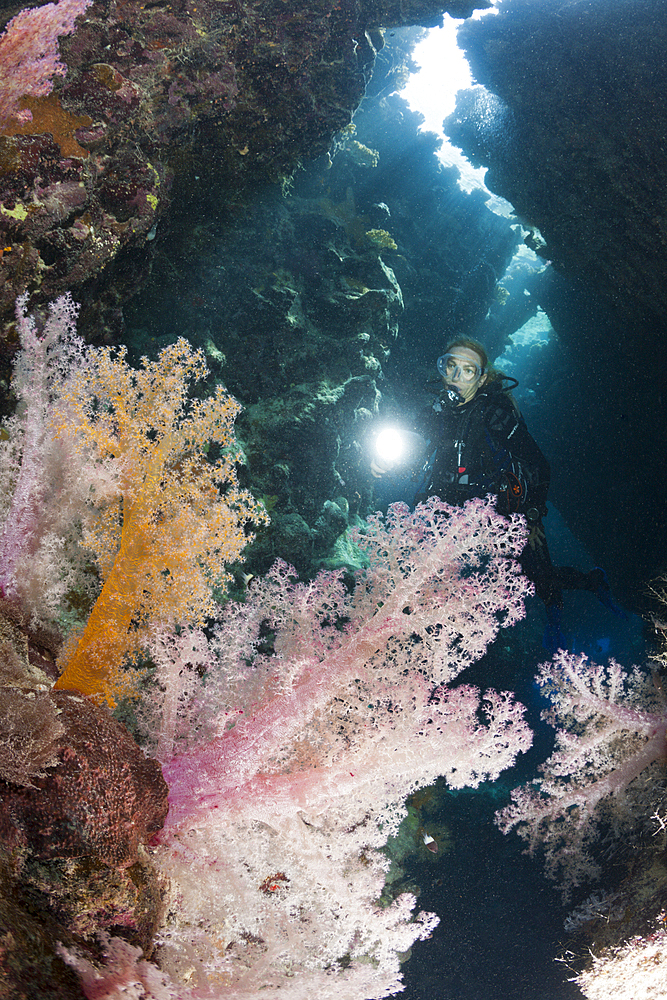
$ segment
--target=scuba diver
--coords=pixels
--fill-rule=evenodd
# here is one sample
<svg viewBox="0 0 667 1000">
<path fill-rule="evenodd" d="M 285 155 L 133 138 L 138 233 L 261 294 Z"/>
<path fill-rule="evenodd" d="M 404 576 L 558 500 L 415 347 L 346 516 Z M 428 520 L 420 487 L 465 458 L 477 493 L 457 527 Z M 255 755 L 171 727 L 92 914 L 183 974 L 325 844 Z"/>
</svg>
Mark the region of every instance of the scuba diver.
<svg viewBox="0 0 667 1000">
<path fill-rule="evenodd" d="M 550 465 L 531 435 L 510 391 L 519 383 L 493 368 L 482 345 L 471 339 L 460 337 L 451 342 L 436 364 L 443 381 L 443 389 L 424 420 L 418 427 L 419 436 L 428 443 L 428 454 L 434 457 L 428 465 L 425 481 L 415 498 L 415 503 L 434 495 L 453 505 L 461 505 L 471 498 L 493 494 L 497 496 L 496 509 L 503 515 L 518 513 L 525 515 L 530 535 L 520 557 L 523 572 L 534 583 L 537 594 L 545 604 L 547 616 L 544 644 L 551 652 L 568 647 L 561 630 L 563 588 L 593 591 L 603 604 L 616 614 L 624 614 L 613 602 L 606 574 L 598 567 L 586 573 L 572 567 L 557 567 L 552 564 L 542 520 L 548 512 L 546 502 L 550 479 Z M 371 471 L 377 478 L 389 471 L 379 459 L 371 461 Z"/>
</svg>

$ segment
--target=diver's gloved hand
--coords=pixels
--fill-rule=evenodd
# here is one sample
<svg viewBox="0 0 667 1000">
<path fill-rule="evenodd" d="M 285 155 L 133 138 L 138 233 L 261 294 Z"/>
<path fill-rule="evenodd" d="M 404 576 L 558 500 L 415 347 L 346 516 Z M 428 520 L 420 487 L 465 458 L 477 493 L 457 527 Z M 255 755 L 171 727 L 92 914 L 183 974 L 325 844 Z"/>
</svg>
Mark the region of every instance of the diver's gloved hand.
<svg viewBox="0 0 667 1000">
<path fill-rule="evenodd" d="M 546 606 L 547 622 L 543 638 L 543 645 L 552 656 L 560 649 L 567 650 L 568 646 L 567 641 L 561 630 L 562 608 L 556 604 L 552 604 Z"/>
<path fill-rule="evenodd" d="M 534 550 L 538 549 L 546 544 L 546 535 L 541 521 L 530 526 L 530 532 L 528 537 L 527 544 Z"/>
<path fill-rule="evenodd" d="M 628 620 L 628 615 L 613 599 L 609 583 L 606 574 L 603 569 L 599 567 L 595 567 L 588 575 L 590 586 L 590 590 L 594 592 L 599 602 L 618 617 L 624 620 Z"/>
<path fill-rule="evenodd" d="M 374 478 L 380 478 L 387 474 L 390 470 L 390 469 L 381 464 L 378 460 L 372 459 L 370 463 L 370 470 Z"/>
<path fill-rule="evenodd" d="M 527 544 L 534 550 L 535 550 L 546 544 L 546 536 L 541 518 L 541 513 L 536 507 L 530 507 L 525 514 L 526 520 L 529 530 L 529 534 Z"/>
</svg>

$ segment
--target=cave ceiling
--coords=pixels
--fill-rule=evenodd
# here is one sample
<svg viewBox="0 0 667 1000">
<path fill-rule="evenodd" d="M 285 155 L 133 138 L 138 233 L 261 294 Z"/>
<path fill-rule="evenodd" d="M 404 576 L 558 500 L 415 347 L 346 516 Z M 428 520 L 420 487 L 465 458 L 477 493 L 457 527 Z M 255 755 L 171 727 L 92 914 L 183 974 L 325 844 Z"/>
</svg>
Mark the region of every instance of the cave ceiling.
<svg viewBox="0 0 667 1000">
<path fill-rule="evenodd" d="M 90 318 L 111 339 L 122 334 L 122 300 L 139 285 L 150 264 L 150 242 L 177 195 L 190 198 L 195 213 L 198 192 L 214 186 L 221 204 L 235 203 L 256 186 L 289 178 L 301 162 L 327 152 L 336 133 L 347 125 L 365 93 L 377 51 L 383 47 L 382 28 L 404 25 L 436 25 L 448 9 L 461 18 L 488 2 L 413 0 L 406 4 L 388 0 L 326 0 L 307 3 L 276 0 L 248 3 L 243 0 L 176 0 L 147 4 L 134 0 L 94 0 L 71 33 L 59 39 L 64 76 L 56 77 L 52 94 L 23 98 L 20 117 L 5 115 L 0 122 L 0 234 L 3 246 L 0 279 L 0 312 L 5 323 L 11 317 L 15 295 L 29 289 L 33 302 L 45 301 L 68 289 L 85 289 Z M 21 61 L 5 71 L 9 79 L 24 72 Z M 4 23 L 22 7 L 4 7 Z"/>
</svg>

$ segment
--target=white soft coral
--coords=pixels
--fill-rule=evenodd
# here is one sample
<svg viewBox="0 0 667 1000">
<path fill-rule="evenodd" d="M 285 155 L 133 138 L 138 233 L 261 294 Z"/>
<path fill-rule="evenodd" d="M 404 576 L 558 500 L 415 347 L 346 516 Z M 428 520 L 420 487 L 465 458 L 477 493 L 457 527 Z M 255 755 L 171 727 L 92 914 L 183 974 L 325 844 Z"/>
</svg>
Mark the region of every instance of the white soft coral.
<svg viewBox="0 0 667 1000">
<path fill-rule="evenodd" d="M 588 849 L 597 836 L 599 823 L 605 822 L 616 840 L 645 811 L 648 817 L 655 807 L 651 794 L 654 765 L 666 759 L 667 709 L 659 681 L 636 668 L 628 672 L 612 659 L 607 667 L 590 663 L 585 655 L 573 656 L 561 650 L 551 663 L 543 664 L 536 680 L 554 706 L 542 716 L 559 728 L 555 752 L 542 767 L 544 777 L 512 792 L 513 803 L 497 814 L 497 822 L 504 833 L 516 826 L 518 832 L 528 843 L 529 854 L 544 846 L 548 875 L 561 878 L 561 885 L 566 899 L 572 887 L 598 875 L 598 867 Z"/>
<path fill-rule="evenodd" d="M 109 463 L 95 462 L 90 456 L 76 451 L 61 430 L 67 419 L 63 399 L 69 379 L 87 365 L 88 349 L 76 332 L 77 306 L 68 293 L 51 305 L 40 330 L 34 317 L 26 315 L 27 294 L 17 300 L 16 315 L 21 348 L 17 357 L 12 387 L 18 400 L 17 413 L 5 422 L 5 436 L 0 442 L 0 477 L 4 485 L 0 513 L 0 593 L 38 622 L 54 621 L 63 610 L 63 600 L 68 591 L 77 591 L 80 602 L 93 597 L 97 580 L 88 570 L 90 555 L 81 544 L 81 527 L 94 506 L 103 502 L 116 475 Z"/>
</svg>

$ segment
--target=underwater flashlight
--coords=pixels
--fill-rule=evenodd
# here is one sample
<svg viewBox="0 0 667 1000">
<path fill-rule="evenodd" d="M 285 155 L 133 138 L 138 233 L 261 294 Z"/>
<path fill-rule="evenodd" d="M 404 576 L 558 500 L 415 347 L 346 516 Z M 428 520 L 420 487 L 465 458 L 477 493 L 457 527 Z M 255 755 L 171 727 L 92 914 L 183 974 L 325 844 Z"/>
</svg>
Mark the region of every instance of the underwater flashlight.
<svg viewBox="0 0 667 1000">
<path fill-rule="evenodd" d="M 406 449 L 406 443 L 405 436 L 401 431 L 394 427 L 386 427 L 379 432 L 375 440 L 375 451 L 377 460 L 389 468 L 404 457 Z"/>
</svg>

